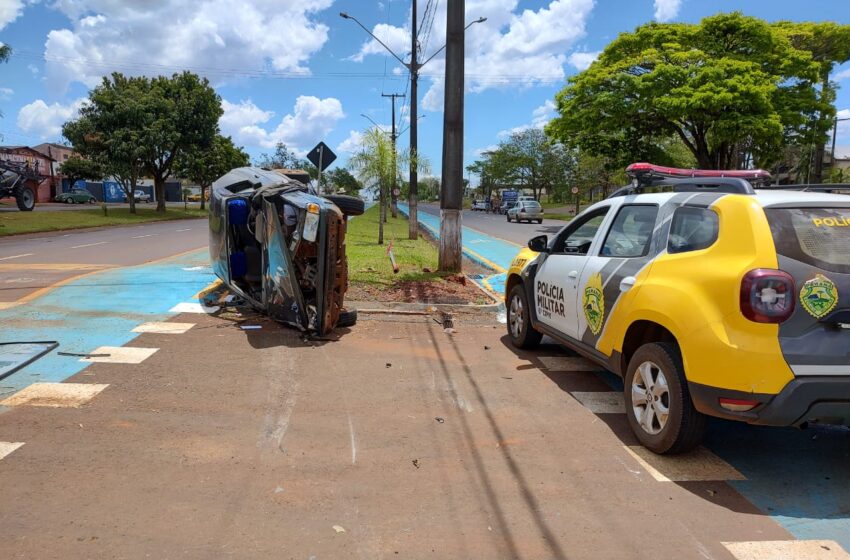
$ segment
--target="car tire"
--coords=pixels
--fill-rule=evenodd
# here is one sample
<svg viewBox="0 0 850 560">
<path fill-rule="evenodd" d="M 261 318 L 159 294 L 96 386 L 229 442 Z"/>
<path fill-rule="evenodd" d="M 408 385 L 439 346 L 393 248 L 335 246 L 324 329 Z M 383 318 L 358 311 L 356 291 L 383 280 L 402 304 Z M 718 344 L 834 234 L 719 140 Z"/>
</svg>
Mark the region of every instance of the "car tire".
<svg viewBox="0 0 850 560">
<path fill-rule="evenodd" d="M 358 216 L 363 214 L 365 210 L 365 205 L 363 200 L 356 197 L 345 195 L 331 195 L 324 197 L 336 205 L 345 216 Z"/>
<path fill-rule="evenodd" d="M 679 349 L 675 343 L 649 343 L 639 347 L 629 362 L 624 381 L 624 397 L 626 413 L 630 427 L 642 445 L 655 453 L 671 455 L 687 452 L 701 443 L 705 429 L 706 417 L 696 410 L 690 396 Z M 663 421 L 658 413 L 666 410 L 666 417 Z M 648 393 L 652 395 L 652 400 L 645 399 Z"/>
<path fill-rule="evenodd" d="M 93 197 L 88 200 L 89 205 L 90 204 L 94 204 L 96 203 L 96 199 Z"/>
<path fill-rule="evenodd" d="M 542 224 L 543 220 L 542 219 L 538 219 L 537 222 L 538 224 Z"/>
<path fill-rule="evenodd" d="M 357 321 L 357 312 L 356 308 L 351 310 L 342 310 L 339 315 L 336 326 L 336 328 L 346 328 L 351 327 L 355 325 Z"/>
<path fill-rule="evenodd" d="M 21 187 L 18 191 L 15 196 L 17 208 L 21 211 L 32 211 L 35 206 L 35 193 L 33 189 L 29 187 Z"/>
<path fill-rule="evenodd" d="M 67 198 L 63 201 L 67 204 L 73 204 L 74 202 L 72 198 L 70 197 Z"/>
<path fill-rule="evenodd" d="M 512 289 L 509 295 L 507 306 L 507 326 L 508 334 L 512 344 L 516 347 L 522 349 L 532 349 L 539 345 L 542 338 L 542 334 L 534 329 L 530 320 L 530 307 L 528 303 L 525 290 L 523 284 L 517 284 Z"/>
<path fill-rule="evenodd" d="M 510 215 L 506 214 L 506 216 L 507 222 L 511 222 L 511 220 Z"/>
</svg>

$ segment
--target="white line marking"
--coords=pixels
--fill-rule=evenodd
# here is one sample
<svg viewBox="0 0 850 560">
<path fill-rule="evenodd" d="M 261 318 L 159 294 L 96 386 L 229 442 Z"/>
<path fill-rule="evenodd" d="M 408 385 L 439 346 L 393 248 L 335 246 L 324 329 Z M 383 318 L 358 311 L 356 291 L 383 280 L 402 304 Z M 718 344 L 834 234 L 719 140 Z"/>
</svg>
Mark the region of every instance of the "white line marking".
<svg viewBox="0 0 850 560">
<path fill-rule="evenodd" d="M 186 332 L 194 326 L 194 323 L 159 322 L 146 322 L 132 329 L 132 332 L 143 333 L 168 334 L 182 334 Z"/>
<path fill-rule="evenodd" d="M 595 414 L 611 414 L 624 413 L 625 409 L 623 393 L 616 391 L 604 391 L 602 392 L 571 392 L 571 395 L 577 400 L 586 408 Z"/>
<path fill-rule="evenodd" d="M 356 447 L 355 434 L 352 420 L 350 414 L 348 416 L 348 421 L 350 433 L 350 439 L 352 460 L 352 464 L 356 464 Z"/>
<path fill-rule="evenodd" d="M 183 302 L 172 307 L 169 311 L 173 313 L 188 313 L 207 314 L 214 313 L 219 310 L 218 306 L 207 307 L 199 303 L 189 302 Z"/>
<path fill-rule="evenodd" d="M 133 236 L 132 239 L 136 239 L 149 237 L 159 235 L 157 234 L 145 234 L 147 235 Z"/>
<path fill-rule="evenodd" d="M 90 354 L 107 354 L 107 356 L 99 357 L 82 358 L 78 361 L 93 363 L 110 363 L 139 364 L 158 351 L 158 348 L 117 347 L 106 346 L 102 346 L 90 352 Z"/>
<path fill-rule="evenodd" d="M 0 459 L 2 459 L 10 454 L 17 449 L 25 444 L 22 442 L 0 442 Z"/>
<path fill-rule="evenodd" d="M 726 542 L 722 543 L 737 560 L 849 560 L 850 556 L 837 542 L 830 540 L 800 540 L 796 541 L 761 541 L 739 542 Z"/>
<path fill-rule="evenodd" d="M 101 242 L 93 243 L 80 245 L 71 247 L 72 249 L 90 247 L 109 243 L 110 242 L 103 241 Z"/>
<path fill-rule="evenodd" d="M 625 450 L 656 480 L 662 482 L 706 481 L 745 480 L 746 477 L 730 465 L 704 447 L 700 447 L 685 455 L 666 456 L 658 455 L 641 446 L 624 446 Z"/>
<path fill-rule="evenodd" d="M 8 260 L 12 259 L 25 257 L 34 255 L 31 253 L 27 253 L 29 254 L 22 254 L 0 258 L 0 261 L 4 260 Z"/>
<path fill-rule="evenodd" d="M 182 232 L 189 231 L 192 229 L 190 228 L 185 228 L 187 229 L 181 229 L 175 231 L 177 232 Z"/>
<path fill-rule="evenodd" d="M 30 406 L 53 407 L 66 407 L 77 408 L 86 403 L 106 388 L 108 384 L 58 383 L 34 383 L 2 401 L 0 405 L 7 406 Z"/>
</svg>

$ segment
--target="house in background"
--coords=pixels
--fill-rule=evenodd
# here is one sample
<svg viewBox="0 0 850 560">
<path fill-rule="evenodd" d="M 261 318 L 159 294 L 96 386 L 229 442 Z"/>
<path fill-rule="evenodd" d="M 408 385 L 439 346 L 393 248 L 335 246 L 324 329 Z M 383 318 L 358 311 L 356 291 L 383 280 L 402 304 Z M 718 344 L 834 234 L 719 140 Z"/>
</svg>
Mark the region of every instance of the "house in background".
<svg viewBox="0 0 850 560">
<path fill-rule="evenodd" d="M 3 160 L 27 164 L 32 169 L 38 172 L 44 178 L 38 185 L 36 189 L 36 202 L 41 203 L 46 202 L 50 202 L 57 193 L 55 190 L 56 186 L 51 176 L 55 160 L 51 157 L 30 147 L 24 146 L 0 146 L 0 160 Z"/>
<path fill-rule="evenodd" d="M 75 153 L 71 147 L 56 143 L 42 143 L 31 148 L 54 160 L 50 172 L 52 183 L 52 197 L 67 190 L 72 186 L 65 183 L 65 178 L 61 171 L 61 167 L 62 163 L 71 157 Z"/>
</svg>

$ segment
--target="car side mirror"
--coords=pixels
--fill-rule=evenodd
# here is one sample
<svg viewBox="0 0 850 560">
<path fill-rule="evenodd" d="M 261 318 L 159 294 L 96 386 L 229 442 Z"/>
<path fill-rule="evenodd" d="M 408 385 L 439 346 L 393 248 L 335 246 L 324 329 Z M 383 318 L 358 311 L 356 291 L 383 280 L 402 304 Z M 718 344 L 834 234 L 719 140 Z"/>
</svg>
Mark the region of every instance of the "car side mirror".
<svg viewBox="0 0 850 560">
<path fill-rule="evenodd" d="M 546 235 L 540 235 L 529 240 L 528 244 L 528 248 L 535 252 L 542 253 L 549 253 L 548 243 L 548 239 Z"/>
</svg>

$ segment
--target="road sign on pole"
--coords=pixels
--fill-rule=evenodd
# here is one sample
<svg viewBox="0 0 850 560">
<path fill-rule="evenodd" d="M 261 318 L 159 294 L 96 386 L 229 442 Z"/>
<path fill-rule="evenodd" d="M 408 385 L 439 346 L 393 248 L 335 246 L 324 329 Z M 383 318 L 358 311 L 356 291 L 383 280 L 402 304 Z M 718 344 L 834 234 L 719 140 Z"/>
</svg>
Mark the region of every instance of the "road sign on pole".
<svg viewBox="0 0 850 560">
<path fill-rule="evenodd" d="M 307 155 L 307 159 L 315 165 L 318 169 L 317 186 L 317 190 L 321 193 L 321 177 L 322 173 L 337 157 L 331 149 L 323 142 L 319 142 Z"/>
</svg>

